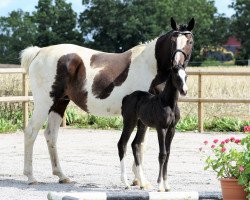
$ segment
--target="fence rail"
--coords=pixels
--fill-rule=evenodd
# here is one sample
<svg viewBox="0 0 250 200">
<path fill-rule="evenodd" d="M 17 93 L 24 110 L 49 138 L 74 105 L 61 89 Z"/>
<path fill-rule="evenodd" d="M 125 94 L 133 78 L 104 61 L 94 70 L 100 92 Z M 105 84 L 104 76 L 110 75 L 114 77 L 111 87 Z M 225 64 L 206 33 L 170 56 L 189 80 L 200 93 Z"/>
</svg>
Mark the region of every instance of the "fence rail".
<svg viewBox="0 0 250 200">
<path fill-rule="evenodd" d="M 204 103 L 239 103 L 250 104 L 250 99 L 236 99 L 238 98 L 231 99 L 209 98 L 204 98 L 203 77 L 206 76 L 250 76 L 250 72 L 229 72 L 209 71 L 201 70 L 193 71 L 187 70 L 187 74 L 189 75 L 198 76 L 198 98 L 182 98 L 181 97 L 180 102 L 198 103 L 198 131 L 203 133 L 204 129 L 203 125 L 204 123 L 203 121 L 204 117 Z M 23 88 L 22 92 L 23 96 L 16 96 L 0 97 L 0 102 L 22 102 L 23 104 L 24 126 L 25 127 L 27 126 L 28 120 L 28 115 L 29 107 L 28 102 L 33 101 L 33 97 L 28 95 L 29 88 L 28 87 L 28 76 L 23 68 L 18 67 L 17 69 L 18 65 L 9 65 L 16 68 L 7 68 L 9 67 L 1 68 L 1 67 L 7 65 L 1 64 L 0 65 L 0 74 L 22 74 L 22 88 Z M 64 118 L 63 122 L 63 126 L 66 126 L 66 118 Z"/>
</svg>

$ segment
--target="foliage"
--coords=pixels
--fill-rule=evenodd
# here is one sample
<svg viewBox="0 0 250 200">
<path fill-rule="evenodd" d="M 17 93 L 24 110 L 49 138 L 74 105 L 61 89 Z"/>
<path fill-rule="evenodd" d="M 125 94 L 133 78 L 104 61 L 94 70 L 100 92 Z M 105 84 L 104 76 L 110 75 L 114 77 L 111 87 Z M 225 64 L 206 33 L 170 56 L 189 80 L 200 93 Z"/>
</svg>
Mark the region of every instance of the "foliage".
<svg viewBox="0 0 250 200">
<path fill-rule="evenodd" d="M 243 127 L 250 124 L 250 122 L 248 121 L 243 121 L 239 119 L 236 119 L 228 117 L 225 117 L 221 118 L 217 118 L 210 120 L 206 121 L 204 126 L 206 130 L 218 132 L 236 131 L 237 132 L 243 131 Z"/>
<path fill-rule="evenodd" d="M 250 18 L 250 1 L 248 0 L 236 0 L 232 2 L 231 6 L 236 12 L 232 19 L 232 23 L 231 30 L 235 35 L 236 33 L 237 38 L 239 38 L 242 44 L 242 48 L 243 52 L 240 53 L 245 55 L 241 55 L 241 57 L 246 57 L 247 59 L 250 54 L 250 37 L 249 39 L 250 31 L 250 22 L 249 24 Z"/>
<path fill-rule="evenodd" d="M 66 121 L 67 125 L 68 125 L 79 128 L 85 128 L 104 129 L 117 129 L 121 130 L 123 125 L 122 124 L 122 118 L 120 117 L 102 117 L 91 115 L 79 115 L 76 109 L 72 108 L 66 110 Z"/>
<path fill-rule="evenodd" d="M 19 52 L 24 49 L 24 48 L 33 44 L 35 40 L 36 25 L 34 24 L 32 20 L 32 16 L 27 12 L 23 12 L 22 10 L 17 10 L 19 11 L 12 11 L 9 15 L 8 17 L 0 17 L 0 63 L 18 63 L 19 61 Z"/>
<path fill-rule="evenodd" d="M 105 1 L 104 5 L 102 1 L 94 0 L 83 0 L 83 4 L 88 8 L 81 13 L 79 21 L 80 26 L 85 35 L 88 34 L 92 35 L 92 41 L 88 41 L 90 47 L 106 51 L 115 52 L 124 51 L 142 42 L 153 39 L 160 34 L 170 31 L 170 17 L 173 16 L 178 23 L 186 23 L 193 17 L 196 19 L 196 25 L 194 30 L 195 36 L 195 55 L 198 55 L 202 46 L 210 44 L 214 39 L 210 33 L 216 9 L 213 1 L 199 0 L 192 0 L 186 1 L 172 0 L 146 1 L 141 1 L 127 0 L 123 1 L 119 0 L 114 1 L 110 0 Z M 215 42 L 220 43 L 220 38 L 224 40 L 223 33 L 220 33 L 221 37 Z M 175 8 L 177 4 L 179 8 Z"/>
<path fill-rule="evenodd" d="M 15 105 L 11 103 L 3 103 L 5 104 L 1 104 L 0 121 L 0 133 L 13 132 L 22 129 L 23 125 L 23 116 L 22 109 L 20 105 L 20 104 Z"/>
<path fill-rule="evenodd" d="M 206 170 L 211 169 L 216 172 L 218 178 L 237 178 L 239 184 L 246 186 L 246 191 L 250 192 L 250 134 L 243 139 L 236 139 L 233 137 L 220 141 L 217 139 L 214 140 L 213 143 L 206 141 L 204 141 L 205 148 L 200 148 L 200 150 L 205 156 L 205 161 L 206 165 L 204 169 Z"/>
<path fill-rule="evenodd" d="M 104 5 L 103 1 L 95 0 L 83 0 L 83 4 L 87 8 L 80 14 L 79 23 L 80 27 L 82 31 L 85 35 L 91 35 L 91 40 L 87 43 L 90 47 L 101 50 L 111 52 L 122 52 L 136 45 L 140 42 L 144 42 L 153 38 L 157 36 L 158 25 L 156 25 L 155 16 L 157 5 L 156 1 L 141 1 L 127 0 L 123 1 L 119 0 L 106 0 Z"/>
<path fill-rule="evenodd" d="M 0 17 L 0 63 L 11 63 L 15 64 L 19 63 L 19 55 L 20 51 L 29 46 L 36 45 L 43 47 L 48 46 L 54 44 L 65 43 L 69 43 L 81 45 L 85 42 L 82 35 L 76 27 L 77 25 L 77 14 L 73 10 L 70 3 L 68 3 L 64 0 L 39 0 L 36 9 L 37 9 L 32 15 L 27 12 L 20 10 L 11 12 L 8 17 Z"/>
<path fill-rule="evenodd" d="M 52 0 L 39 0 L 36 7 L 37 11 L 34 14 L 34 21 L 38 24 L 35 45 L 42 46 L 48 46 L 54 44 L 64 43 L 83 44 L 83 39 L 82 35 L 76 28 L 77 18 L 77 14 L 73 10 L 70 3 L 68 3 L 64 0 L 55 0 L 55 6 Z"/>
<path fill-rule="evenodd" d="M 198 118 L 196 117 L 186 116 L 188 117 L 183 118 L 182 117 L 178 123 L 177 122 L 176 129 L 179 131 L 185 132 L 186 131 L 193 131 L 198 129 Z"/>
</svg>

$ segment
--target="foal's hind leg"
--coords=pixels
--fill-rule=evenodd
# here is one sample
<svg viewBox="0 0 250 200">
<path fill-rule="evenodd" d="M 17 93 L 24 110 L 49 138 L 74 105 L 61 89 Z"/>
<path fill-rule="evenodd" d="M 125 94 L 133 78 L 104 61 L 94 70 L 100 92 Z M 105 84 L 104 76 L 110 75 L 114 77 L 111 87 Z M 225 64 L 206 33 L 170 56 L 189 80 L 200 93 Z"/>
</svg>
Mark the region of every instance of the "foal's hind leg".
<svg viewBox="0 0 250 200">
<path fill-rule="evenodd" d="M 50 104 L 51 106 L 50 102 L 42 101 L 42 100 L 38 102 L 36 100 L 34 106 L 34 111 L 32 116 L 27 127 L 25 128 L 24 133 L 24 172 L 23 172 L 28 178 L 28 184 L 36 184 L 37 182 L 33 175 L 33 163 L 32 159 L 33 153 L 33 148 L 35 140 L 37 136 L 38 132 L 46 120 L 46 119 L 48 115 Z"/>
<path fill-rule="evenodd" d="M 167 132 L 165 141 L 166 151 L 167 154 L 165 162 L 163 168 L 163 180 L 165 191 L 169 191 L 171 189 L 167 179 L 167 172 L 168 162 L 170 154 L 170 151 L 172 140 L 175 134 L 175 127 L 170 127 Z"/>
<path fill-rule="evenodd" d="M 132 132 L 135 127 L 136 123 L 137 120 L 129 117 L 129 119 L 126 119 L 124 116 L 123 121 L 123 129 L 121 137 L 118 143 L 118 151 L 120 160 L 121 172 L 121 181 L 125 184 L 125 188 L 128 189 L 130 188 L 130 186 L 128 182 L 126 170 L 125 163 L 125 159 L 127 147 L 127 144 Z"/>
<path fill-rule="evenodd" d="M 59 128 L 63 118 L 64 112 L 69 102 L 69 100 L 62 100 L 54 102 L 54 103 L 51 108 L 50 111 L 48 119 L 48 125 L 44 133 L 46 139 L 49 152 L 52 166 L 52 170 L 53 174 L 59 177 L 59 183 L 69 183 L 70 179 L 65 176 L 62 171 L 60 165 L 57 150 L 57 145 L 56 145 L 58 133 Z"/>
<path fill-rule="evenodd" d="M 147 137 L 146 132 L 148 128 L 148 127 L 141 122 L 141 120 L 138 120 L 137 127 L 137 131 L 136 136 L 138 137 L 140 136 L 142 142 L 139 145 L 139 154 L 141 162 L 142 168 L 143 168 L 144 153 L 145 151 L 147 141 Z M 135 185 L 140 186 L 139 177 L 138 173 L 137 172 L 135 161 L 134 162 L 132 168 L 133 174 L 134 172 L 135 177 L 133 181 L 133 184 L 131 185 L 137 186 Z"/>
<path fill-rule="evenodd" d="M 142 163 L 143 159 L 143 151 L 144 151 L 143 147 L 143 143 L 145 140 L 145 135 L 147 127 L 140 121 L 139 123 L 138 121 L 138 130 L 136 134 L 135 138 L 132 143 L 133 154 L 134 156 L 135 167 L 134 172 L 135 172 L 138 183 L 142 189 L 149 189 L 151 186 L 144 176 Z"/>
</svg>

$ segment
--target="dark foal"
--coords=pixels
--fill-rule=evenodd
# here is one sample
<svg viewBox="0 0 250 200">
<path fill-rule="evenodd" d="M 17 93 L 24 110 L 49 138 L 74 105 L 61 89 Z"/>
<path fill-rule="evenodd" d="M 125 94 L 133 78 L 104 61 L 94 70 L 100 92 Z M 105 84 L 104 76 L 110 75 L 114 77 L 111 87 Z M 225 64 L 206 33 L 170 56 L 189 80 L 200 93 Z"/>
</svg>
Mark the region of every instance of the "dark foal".
<svg viewBox="0 0 250 200">
<path fill-rule="evenodd" d="M 180 117 L 179 109 L 177 103 L 179 96 L 179 92 L 182 96 L 187 94 L 187 89 L 186 80 L 187 76 L 184 67 L 181 65 L 177 65 L 170 69 L 170 74 L 166 82 L 165 88 L 160 94 L 156 95 L 143 91 L 136 91 L 131 94 L 124 97 L 122 104 L 123 128 L 122 134 L 118 144 L 118 148 L 121 165 L 121 178 L 127 189 L 129 186 L 126 173 L 124 160 L 126 152 L 127 143 L 136 125 L 138 129 L 144 125 L 156 128 L 158 136 L 159 148 L 159 175 L 158 177 L 159 191 L 169 191 L 169 186 L 167 182 L 167 168 L 170 151 L 171 142 L 175 133 L 175 127 Z M 141 164 L 140 145 L 143 140 L 144 135 L 140 135 L 138 131 L 137 131 L 135 139 L 132 143 L 132 148 L 136 166 L 136 172 L 142 189 L 145 189 L 149 186 L 144 176 Z"/>
</svg>

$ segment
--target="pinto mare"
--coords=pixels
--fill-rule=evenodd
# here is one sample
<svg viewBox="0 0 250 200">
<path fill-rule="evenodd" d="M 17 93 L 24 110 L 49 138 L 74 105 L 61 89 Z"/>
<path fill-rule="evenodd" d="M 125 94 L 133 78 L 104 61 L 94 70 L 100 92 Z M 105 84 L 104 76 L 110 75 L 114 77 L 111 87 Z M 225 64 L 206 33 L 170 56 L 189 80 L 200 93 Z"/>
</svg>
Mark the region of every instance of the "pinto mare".
<svg viewBox="0 0 250 200">
<path fill-rule="evenodd" d="M 59 177 L 59 183 L 67 183 L 71 180 L 64 175 L 60 167 L 56 144 L 57 140 L 58 130 L 61 123 L 64 112 L 70 100 L 72 101 L 83 110 L 94 115 L 109 116 L 120 115 L 122 102 L 123 97 L 136 90 L 141 90 L 148 91 L 151 87 L 152 93 L 157 91 L 157 86 L 164 82 L 168 76 L 168 70 L 171 65 L 173 57 L 175 63 L 188 62 L 192 51 L 192 46 L 193 37 L 191 31 L 194 26 L 194 19 L 191 19 L 188 25 L 182 25 L 178 26 L 175 21 L 171 17 L 171 25 L 173 30 L 155 39 L 147 44 L 140 45 L 120 54 L 102 52 L 79 46 L 68 44 L 55 45 L 42 48 L 36 47 L 29 47 L 22 51 L 21 56 L 21 64 L 29 74 L 31 89 L 33 94 L 34 104 L 34 109 L 33 114 L 24 132 L 25 147 L 24 151 L 24 173 L 28 178 L 28 183 L 33 184 L 37 183 L 33 173 L 32 156 L 33 158 L 33 146 L 39 130 L 47 119 L 47 127 L 44 133 L 47 143 L 52 165 L 53 174 Z M 177 50 L 174 56 L 169 52 L 172 46 L 172 40 L 177 40 Z M 148 128 L 139 122 L 138 131 L 142 135 Z M 141 148 L 141 157 L 143 154 L 143 148 Z"/>
</svg>

